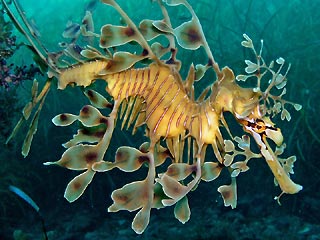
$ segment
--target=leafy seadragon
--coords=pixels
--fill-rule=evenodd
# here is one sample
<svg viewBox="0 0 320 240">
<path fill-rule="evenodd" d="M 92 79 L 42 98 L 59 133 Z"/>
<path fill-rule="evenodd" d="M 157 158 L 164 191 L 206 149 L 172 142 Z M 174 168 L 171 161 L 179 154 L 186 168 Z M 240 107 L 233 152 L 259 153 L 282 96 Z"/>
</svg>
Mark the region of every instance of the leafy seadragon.
<svg viewBox="0 0 320 240">
<path fill-rule="evenodd" d="M 157 1 L 163 16 L 162 20 L 142 20 L 138 27 L 114 0 L 102 0 L 103 4 L 109 5 L 119 12 L 126 25 L 118 26 L 107 24 L 102 27 L 100 34 L 95 33 L 91 12 L 87 11 L 81 24 L 69 25 L 63 36 L 72 38 L 63 51 L 51 53 L 45 48 L 15 0 L 13 0 L 24 26 L 17 19 L 4 0 L 1 0 L 8 14 L 20 32 L 24 34 L 30 43 L 29 47 L 37 56 L 39 65 L 48 72 L 48 80 L 38 95 L 38 82 L 33 83 L 32 99 L 23 110 L 23 116 L 8 140 L 14 136 L 22 123 L 30 118 L 32 110 L 36 108 L 22 150 L 22 155 L 27 156 L 36 130 L 41 109 L 52 82 L 57 80 L 59 89 L 64 90 L 69 86 L 81 86 L 91 104 L 83 106 L 78 115 L 69 113 L 58 114 L 52 121 L 57 126 L 67 126 L 77 121 L 81 123 L 77 134 L 68 142 L 63 145 L 66 149 L 60 160 L 53 162 L 46 162 L 45 165 L 57 165 L 73 170 L 82 172 L 68 183 L 64 196 L 70 202 L 77 200 L 91 182 L 96 173 L 109 171 L 116 167 L 125 172 L 137 171 L 141 166 L 148 166 L 148 173 L 144 180 L 129 183 L 111 193 L 113 203 L 108 209 L 109 213 L 121 210 L 137 211 L 132 223 L 133 230 L 140 234 L 145 230 L 149 222 L 151 209 L 175 205 L 173 214 L 183 224 L 191 218 L 187 197 L 189 192 L 195 190 L 201 181 L 212 181 L 219 177 L 225 167 L 231 175 L 231 184 L 218 187 L 226 206 L 236 207 L 237 201 L 236 179 L 240 173 L 249 170 L 248 161 L 255 158 L 265 159 L 283 193 L 292 194 L 299 192 L 303 187 L 290 180 L 296 158 L 292 156 L 286 159 L 279 158 L 285 147 L 281 130 L 272 122 L 271 117 L 281 113 L 281 119 L 290 120 L 290 114 L 285 108 L 285 104 L 291 104 L 298 111 L 302 106 L 281 99 L 286 92 L 287 74 L 290 68 L 282 57 L 267 64 L 262 56 L 263 44 L 262 40 L 260 51 L 256 50 L 250 38 L 245 33 L 242 45 L 252 51 L 256 57 L 255 62 L 246 59 L 245 75 L 236 76 L 229 67 L 220 68 L 214 58 L 206 40 L 198 18 L 192 8 L 186 0 L 171 0 Z M 123 145 L 116 151 L 114 160 L 104 160 L 118 118 L 122 123 L 122 127 L 132 127 L 133 135 L 143 126 L 150 141 L 141 145 L 139 149 Z M 207 56 L 207 64 L 190 65 L 188 76 L 183 81 L 180 73 L 181 63 L 177 58 L 176 42 L 181 48 L 193 51 L 203 47 Z M 176 27 L 172 25 L 165 5 L 174 7 L 182 4 L 191 14 L 191 19 Z M 210 68 L 216 73 L 216 80 L 195 100 L 194 81 L 199 81 Z M 230 112 L 243 129 L 244 136 L 233 136 L 224 117 L 224 112 Z M 102 95 L 89 87 L 97 80 L 107 82 L 105 91 L 113 100 L 112 104 Z M 118 46 L 126 45 L 135 42 L 141 47 L 140 54 L 116 50 Z M 94 43 L 78 50 L 77 41 L 81 36 L 92 42 L 99 38 L 99 47 L 94 47 Z M 256 88 L 243 88 L 236 81 L 247 81 L 256 79 Z M 251 141 L 250 135 L 259 148 L 261 153 L 254 153 L 250 148 Z M 208 145 L 212 147 L 215 159 L 205 158 Z M 164 36 L 169 42 L 166 46 L 155 40 L 160 36 Z M 104 116 L 98 109 L 110 109 L 110 114 Z M 159 172 L 161 168 L 155 168 L 161 165 L 168 166 L 165 172 Z M 283 92 L 279 95 L 274 95 L 276 89 Z M 220 133 L 221 128 L 226 128 L 225 134 Z"/>
</svg>

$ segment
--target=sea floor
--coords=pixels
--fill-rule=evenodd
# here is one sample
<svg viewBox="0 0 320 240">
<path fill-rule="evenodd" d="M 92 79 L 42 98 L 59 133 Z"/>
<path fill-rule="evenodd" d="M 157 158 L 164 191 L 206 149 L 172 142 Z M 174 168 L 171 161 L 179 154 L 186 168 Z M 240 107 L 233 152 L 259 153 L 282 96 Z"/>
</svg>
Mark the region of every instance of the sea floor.
<svg viewBox="0 0 320 240">
<path fill-rule="evenodd" d="M 205 204 L 192 207 L 191 219 L 187 223 L 182 224 L 174 218 L 172 208 L 157 210 L 152 211 L 150 222 L 148 227 L 142 235 L 137 235 L 131 228 L 131 224 L 134 214 L 126 212 L 108 213 L 105 209 L 89 208 L 85 208 L 79 206 L 79 210 L 72 207 L 60 213 L 58 209 L 53 211 L 46 216 L 46 227 L 49 240 L 89 240 L 112 239 L 122 240 L 131 239 L 156 239 L 193 240 L 209 239 L 220 240 L 230 240 L 235 239 L 240 240 L 271 239 L 275 240 L 279 239 L 298 240 L 320 240 L 320 225 L 314 221 L 309 222 L 305 220 L 303 216 L 299 216 L 289 213 L 285 208 L 279 207 L 273 202 L 273 208 L 271 212 L 268 206 L 263 209 L 257 205 L 247 206 L 246 205 L 238 207 L 234 210 L 226 208 L 219 203 L 215 206 L 210 208 Z M 0 239 L 31 240 L 44 239 L 41 230 L 41 225 L 37 218 L 31 216 L 20 219 L 3 231 L 3 235 L 0 234 Z"/>
</svg>

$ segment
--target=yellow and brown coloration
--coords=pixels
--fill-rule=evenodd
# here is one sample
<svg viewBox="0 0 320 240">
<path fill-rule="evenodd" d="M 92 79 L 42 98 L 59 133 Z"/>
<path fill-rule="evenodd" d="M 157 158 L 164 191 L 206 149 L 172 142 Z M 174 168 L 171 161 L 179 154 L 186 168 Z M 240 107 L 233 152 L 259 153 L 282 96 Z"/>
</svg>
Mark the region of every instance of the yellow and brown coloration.
<svg viewBox="0 0 320 240">
<path fill-rule="evenodd" d="M 28 31 L 23 28 L 11 12 L 8 5 L 2 0 L 9 15 L 29 41 L 33 50 L 48 68 L 48 81 L 38 95 L 36 80 L 32 90 L 32 100 L 24 108 L 24 115 L 13 132 L 12 137 L 24 120 L 29 118 L 34 107 L 39 106 L 31 122 L 29 131 L 23 146 L 23 155 L 27 156 L 36 129 L 40 111 L 53 78 L 58 79 L 58 88 L 64 90 L 70 85 L 82 86 L 91 104 L 83 107 L 78 115 L 63 113 L 52 119 L 53 123 L 58 126 L 67 126 L 76 121 L 81 122 L 78 132 L 70 141 L 63 145 L 67 149 L 58 161 L 45 163 L 45 165 L 58 165 L 72 170 L 85 171 L 73 179 L 66 188 L 65 197 L 71 203 L 80 197 L 97 172 L 105 172 L 117 168 L 125 172 L 135 171 L 143 165 L 148 165 L 148 174 L 144 180 L 130 183 L 114 191 L 111 196 L 114 202 L 107 210 L 113 212 L 124 210 L 132 211 L 139 210 L 132 223 L 133 230 L 138 233 L 142 233 L 148 225 L 151 209 L 175 205 L 174 212 L 176 218 L 184 224 L 190 217 L 187 195 L 191 190 L 195 190 L 201 180 L 210 182 L 218 177 L 225 167 L 231 175 L 231 184 L 218 187 L 226 206 L 236 207 L 237 198 L 236 185 L 236 177 L 249 169 L 248 164 L 249 159 L 264 157 L 283 193 L 293 194 L 298 192 L 303 188 L 291 180 L 289 175 L 293 173 L 294 156 L 284 159 L 279 157 L 285 147 L 280 129 L 275 127 L 270 118 L 281 112 L 281 118 L 290 120 L 290 115 L 283 105 L 292 104 L 297 111 L 300 105 L 283 100 L 284 90 L 279 96 L 272 94 L 278 89 L 283 90 L 287 80 L 286 76 L 290 67 L 284 72 L 285 62 L 281 57 L 267 65 L 262 56 L 262 49 L 257 53 L 250 38 L 244 34 L 243 46 L 253 51 L 257 62 L 246 61 L 246 75 L 235 76 L 229 67 L 220 68 L 213 57 L 198 19 L 191 6 L 184 0 L 158 1 L 164 19 L 155 21 L 143 20 L 137 27 L 114 0 L 101 0 L 105 4 L 112 5 L 126 22 L 126 26 L 116 26 L 108 24 L 101 28 L 101 34 L 95 34 L 90 11 L 88 12 L 79 28 L 69 26 L 64 35 L 73 38 L 71 43 L 60 53 L 50 53 L 43 47 L 20 9 L 16 6 Z M 142 144 L 139 149 L 121 146 L 116 152 L 114 162 L 103 159 L 110 144 L 117 119 L 121 119 L 122 127 L 131 125 L 134 134 L 139 127 L 145 126 L 146 134 L 150 141 Z M 179 71 L 182 64 L 176 58 L 177 51 L 176 42 L 184 49 L 193 50 L 203 47 L 208 57 L 208 64 L 191 66 L 186 80 L 182 80 Z M 191 20 L 173 29 L 164 3 L 169 6 L 184 5 L 192 15 Z M 194 98 L 193 82 L 201 79 L 208 69 L 213 69 L 217 78 L 209 88 L 205 89 L 198 99 Z M 103 54 L 93 46 L 89 46 L 78 53 L 74 51 L 77 38 L 82 35 L 88 39 L 99 38 L 99 47 L 107 54 Z M 248 135 L 233 137 L 224 116 L 224 112 L 230 112 Z M 124 45 L 134 40 L 141 46 L 141 54 L 113 51 L 114 47 Z M 114 102 L 110 103 L 100 94 L 89 88 L 95 80 L 105 81 L 107 85 L 105 90 Z M 255 78 L 257 82 L 256 88 L 242 88 L 236 81 L 244 81 L 249 78 Z M 150 41 L 161 35 L 166 37 L 169 43 L 166 48 L 156 41 L 150 47 Z M 62 67 L 59 59 L 64 56 L 69 56 L 76 61 L 73 65 Z M 216 161 L 210 161 L 205 157 L 207 146 L 212 146 Z M 260 153 L 255 153 L 250 150 L 250 134 L 260 149 Z M 169 158 L 171 162 L 165 172 L 157 172 L 156 167 L 162 165 Z M 266 73 L 272 76 L 267 88 L 263 89 Z M 97 109 L 110 108 L 112 112 L 106 117 Z M 133 67 L 146 61 L 153 62 L 145 67 L 137 68 Z M 274 151 L 267 141 L 273 141 L 277 146 Z M 234 158 L 242 154 L 246 160 L 240 161 Z M 224 127 L 228 133 L 225 137 L 219 130 Z M 82 33 L 69 31 L 70 29 L 80 29 Z M 160 141 L 165 143 L 166 147 L 161 146 Z M 169 54 L 169 59 L 162 59 Z"/>
</svg>

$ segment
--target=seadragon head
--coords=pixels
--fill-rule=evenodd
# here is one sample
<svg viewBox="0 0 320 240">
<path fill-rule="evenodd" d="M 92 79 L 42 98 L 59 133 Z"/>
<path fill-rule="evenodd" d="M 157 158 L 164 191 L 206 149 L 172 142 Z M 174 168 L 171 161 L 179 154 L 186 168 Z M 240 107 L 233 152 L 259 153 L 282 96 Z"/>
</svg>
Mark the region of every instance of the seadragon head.
<svg viewBox="0 0 320 240">
<path fill-rule="evenodd" d="M 301 110 L 301 105 L 286 101 L 282 98 L 286 91 L 285 87 L 287 80 L 287 74 L 290 68 L 290 63 L 285 70 L 285 60 L 280 58 L 267 64 L 262 56 L 263 42 L 261 40 L 261 48 L 258 54 L 255 49 L 251 39 L 244 33 L 245 41 L 241 42 L 243 46 L 252 50 L 258 62 L 254 63 L 249 60 L 244 60 L 247 65 L 245 69 L 247 75 L 239 75 L 235 77 L 233 72 L 230 68 L 226 67 L 222 69 L 220 78 L 212 85 L 212 93 L 210 97 L 210 101 L 212 106 L 220 116 L 225 112 L 230 112 L 236 120 L 243 128 L 243 130 L 251 135 L 259 147 L 261 155 L 264 157 L 283 193 L 293 194 L 298 192 L 302 189 L 301 185 L 296 184 L 290 179 L 289 175 L 293 173 L 293 164 L 295 160 L 295 155 L 286 159 L 282 159 L 277 155 L 285 149 L 284 139 L 280 128 L 276 127 L 272 120 L 272 118 L 281 113 L 281 119 L 290 121 L 291 117 L 289 111 L 285 108 L 285 104 L 290 104 L 297 110 Z M 246 81 L 249 79 L 256 79 L 256 86 L 252 88 L 244 88 L 238 85 L 236 81 Z M 268 141 L 273 142 L 277 149 L 274 151 Z M 231 134 L 225 121 L 222 121 L 230 134 Z M 281 91 L 280 95 L 274 95 L 275 91 Z M 269 80 L 267 84 L 264 81 L 266 77 Z"/>
</svg>

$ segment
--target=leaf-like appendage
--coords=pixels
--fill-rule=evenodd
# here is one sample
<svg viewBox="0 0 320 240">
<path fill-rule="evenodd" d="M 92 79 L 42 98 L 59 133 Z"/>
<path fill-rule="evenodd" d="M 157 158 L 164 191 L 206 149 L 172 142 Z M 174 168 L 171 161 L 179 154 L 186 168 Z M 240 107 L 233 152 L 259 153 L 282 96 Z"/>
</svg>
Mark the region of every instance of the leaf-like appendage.
<svg viewBox="0 0 320 240">
<path fill-rule="evenodd" d="M 139 40 L 134 30 L 128 26 L 115 26 L 110 24 L 106 24 L 108 25 L 104 25 L 101 29 L 100 46 L 102 48 L 108 48 L 112 47 L 119 46 L 132 41 L 137 41 L 139 44 Z"/>
<path fill-rule="evenodd" d="M 180 181 L 184 179 L 190 175 L 193 171 L 194 167 L 195 166 L 184 163 L 172 163 L 168 168 L 165 174 L 177 180 L 178 181 Z"/>
<path fill-rule="evenodd" d="M 179 45 L 184 48 L 187 49 L 194 50 L 198 49 L 202 44 L 203 46 L 203 39 L 199 28 L 195 21 L 192 19 L 191 21 L 183 23 L 181 25 L 174 29 L 174 34 L 176 37 Z"/>
<path fill-rule="evenodd" d="M 174 34 L 174 33 L 173 29 L 169 26 L 168 26 L 166 22 L 162 21 L 161 21 L 157 20 L 159 21 L 154 21 L 152 22 L 152 26 L 156 28 L 159 31 L 163 33 L 167 33 Z"/>
<path fill-rule="evenodd" d="M 68 126 L 72 124 L 72 123 L 78 119 L 78 116 L 72 114 L 66 113 L 62 113 L 64 114 L 60 114 L 56 116 L 52 119 L 52 122 L 57 126 Z"/>
<path fill-rule="evenodd" d="M 87 171 L 77 176 L 72 180 L 69 183 L 66 188 L 64 196 L 69 202 L 73 202 L 79 198 L 83 193 L 87 187 L 91 182 L 95 174 L 95 172 L 90 169 L 87 170 Z"/>
<path fill-rule="evenodd" d="M 215 162 L 205 162 L 202 166 L 202 174 L 201 179 L 208 182 L 213 180 L 217 178 L 220 174 L 222 170 L 222 166 Z"/>
<path fill-rule="evenodd" d="M 243 34 L 243 36 L 246 40 L 247 41 L 243 41 L 242 40 L 241 45 L 247 48 L 249 48 L 253 49 L 254 47 L 252 41 L 248 36 L 249 35 Z"/>
<path fill-rule="evenodd" d="M 191 212 L 189 207 L 188 200 L 187 196 L 184 196 L 183 198 L 176 203 L 174 210 L 174 214 L 177 219 L 182 223 L 184 224 L 185 223 L 190 219 Z"/>
<path fill-rule="evenodd" d="M 128 52 L 117 52 L 113 55 L 113 59 L 109 61 L 108 66 L 98 73 L 103 76 L 103 75 L 110 74 L 123 71 L 131 67 L 136 63 L 146 58 L 147 58 L 148 55 L 144 56 L 145 55 L 138 55 L 132 54 Z"/>
<path fill-rule="evenodd" d="M 236 208 L 237 202 L 237 189 L 236 182 L 235 178 L 232 178 L 232 181 L 230 185 L 225 185 L 221 186 L 218 188 L 218 192 L 220 192 L 222 197 L 223 197 L 225 207 L 230 206 L 231 206 L 232 209 Z"/>
<path fill-rule="evenodd" d="M 97 108 L 111 108 L 112 106 L 112 104 L 103 96 L 99 93 L 91 89 L 84 91 L 84 93 L 88 98 L 93 106 Z"/>
</svg>

